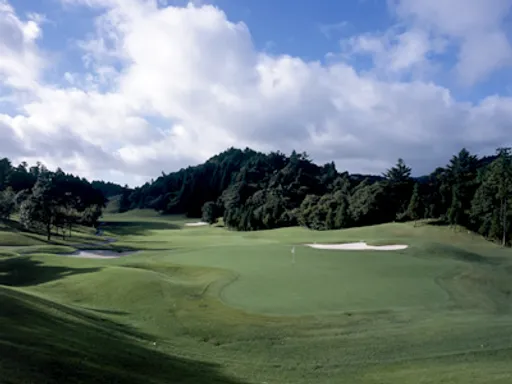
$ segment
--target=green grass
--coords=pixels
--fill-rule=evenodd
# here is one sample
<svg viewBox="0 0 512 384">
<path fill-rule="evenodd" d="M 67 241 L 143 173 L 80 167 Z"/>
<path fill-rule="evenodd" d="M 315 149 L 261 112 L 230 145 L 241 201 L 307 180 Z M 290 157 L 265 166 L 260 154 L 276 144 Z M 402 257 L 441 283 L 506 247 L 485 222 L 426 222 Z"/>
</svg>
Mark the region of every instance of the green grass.
<svg viewBox="0 0 512 384">
<path fill-rule="evenodd" d="M 99 248 L 140 249 L 138 254 L 111 260 L 67 258 L 53 254 L 84 246 L 75 239 L 57 244 L 26 244 L 21 240 L 28 235 L 19 231 L 17 244 L 24 247 L 0 248 L 0 354 L 0 382 L 49 383 L 65 382 L 172 383 L 512 383 L 512 253 L 469 233 L 432 225 L 392 224 L 339 231 L 313 232 L 299 227 L 240 234 L 220 227 L 186 227 L 184 223 L 195 221 L 173 216 L 162 216 L 146 211 L 104 216 L 106 236 L 117 237 L 116 244 L 101 244 Z M 409 244 L 409 249 L 393 252 L 316 250 L 300 244 L 349 242 L 362 240 L 375 244 Z M 0 244 L 11 235 L 0 231 Z M 297 250 L 293 264 L 290 251 L 294 244 Z M 95 239 L 86 231 L 76 237 Z"/>
</svg>

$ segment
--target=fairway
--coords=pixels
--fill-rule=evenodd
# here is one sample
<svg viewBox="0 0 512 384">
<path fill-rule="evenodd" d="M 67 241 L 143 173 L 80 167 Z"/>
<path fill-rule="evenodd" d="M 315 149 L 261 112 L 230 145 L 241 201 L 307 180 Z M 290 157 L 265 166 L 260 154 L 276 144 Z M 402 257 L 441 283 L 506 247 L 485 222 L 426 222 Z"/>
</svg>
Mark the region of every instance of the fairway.
<svg viewBox="0 0 512 384">
<path fill-rule="evenodd" d="M 512 256 L 509 249 L 503 249 L 472 234 L 432 225 L 391 224 L 338 231 L 316 232 L 300 228 L 241 233 L 214 226 L 186 226 L 194 221 L 142 211 L 103 217 L 106 238 L 116 238 L 115 243 L 81 232 L 57 245 L 45 245 L 44 239 L 19 233 L 5 232 L 6 245 L 0 248 L 1 339 L 0 354 L 12 356 L 0 369 L 18 381 L 39 382 L 43 374 L 49 383 L 66 375 L 70 382 L 117 382 L 192 383 L 414 383 L 509 383 L 512 379 L 510 360 L 512 356 Z M 371 245 L 407 244 L 409 248 L 395 251 L 314 249 L 305 245 L 313 242 L 329 244 L 363 241 Z M 107 251 L 140 251 L 109 259 L 65 257 L 77 249 L 103 249 L 103 254 L 116 255 Z M 32 340 L 38 345 L 38 353 L 29 356 Z M 79 361 L 90 362 L 78 370 Z M 123 373 L 129 365 L 131 374 Z M 101 346 L 108 345 L 109 354 Z"/>
</svg>

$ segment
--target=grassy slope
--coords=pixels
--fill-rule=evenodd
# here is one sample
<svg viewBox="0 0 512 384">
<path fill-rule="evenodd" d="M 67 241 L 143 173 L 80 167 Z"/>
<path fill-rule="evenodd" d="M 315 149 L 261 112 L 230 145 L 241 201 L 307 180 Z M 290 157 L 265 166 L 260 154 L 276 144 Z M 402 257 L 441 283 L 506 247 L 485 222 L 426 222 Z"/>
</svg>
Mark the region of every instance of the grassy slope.
<svg viewBox="0 0 512 384">
<path fill-rule="evenodd" d="M 115 260 L 89 260 L 37 254 L 26 257 L 0 259 L 0 282 L 11 288 L 0 288 L 0 340 L 16 339 L 8 343 L 11 360 L 0 366 L 0 377 L 10 377 L 12 382 L 40 382 L 45 374 L 48 382 L 58 382 L 59 372 L 72 375 L 76 381 L 137 382 L 143 376 L 156 382 L 233 382 L 237 376 L 238 382 L 299 383 L 319 382 L 382 383 L 469 383 L 509 383 L 512 379 L 512 317 L 510 312 L 512 281 L 511 253 L 468 233 L 454 233 L 441 227 L 398 224 L 319 233 L 297 228 L 241 234 L 218 228 L 183 228 L 184 219 L 155 217 L 145 211 L 107 217 L 107 229 L 120 237 L 120 245 L 146 250 L 140 254 Z M 398 252 L 328 252 L 298 246 L 295 265 L 291 264 L 290 245 L 311 242 L 360 241 L 375 243 L 408 243 L 411 249 Z M 24 367 L 31 339 L 39 346 Z M 92 364 L 78 370 L 76 358 L 94 359 Z M 33 318 L 40 325 L 29 328 Z M 160 363 L 173 369 L 157 369 Z M 30 315 L 23 326 L 22 314 Z"/>
</svg>

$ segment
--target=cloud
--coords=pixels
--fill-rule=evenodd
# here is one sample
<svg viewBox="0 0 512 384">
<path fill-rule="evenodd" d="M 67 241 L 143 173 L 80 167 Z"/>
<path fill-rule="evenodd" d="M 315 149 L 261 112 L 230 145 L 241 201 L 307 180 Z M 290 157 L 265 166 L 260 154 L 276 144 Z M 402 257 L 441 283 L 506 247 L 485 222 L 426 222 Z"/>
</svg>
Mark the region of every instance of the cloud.
<svg viewBox="0 0 512 384">
<path fill-rule="evenodd" d="M 30 152 L 25 146 L 21 139 L 16 132 L 12 127 L 12 122 L 9 116 L 0 114 L 0 130 L 2 139 L 0 141 L 0 152 L 2 155 L 2 157 L 16 157 L 22 155 L 29 155 Z"/>
<path fill-rule="evenodd" d="M 367 33 L 355 36 L 342 40 L 342 48 L 345 56 L 349 58 L 353 56 L 368 55 L 372 58 L 374 67 L 371 70 L 380 76 L 397 79 L 414 74 L 414 78 L 420 78 L 428 75 L 432 72 L 433 66 L 428 56 L 433 52 L 439 52 L 443 45 L 441 41 L 434 41 L 432 37 L 425 31 L 421 29 L 405 29 L 398 27 L 392 27 L 384 33 Z"/>
<path fill-rule="evenodd" d="M 474 105 L 456 101 L 449 90 L 426 80 L 404 81 L 400 75 L 412 70 L 423 71 L 428 69 L 428 57 L 435 33 L 418 23 L 417 29 L 401 29 L 388 36 L 366 35 L 353 39 L 352 50 L 373 53 L 378 70 L 391 76 L 376 76 L 374 72 L 364 73 L 342 60 L 325 64 L 287 55 L 272 55 L 255 49 L 249 29 L 244 23 L 231 23 L 224 12 L 212 5 L 163 6 L 151 1 L 123 0 L 65 0 L 69 6 L 95 7 L 94 31 L 78 43 L 84 54 L 84 71 L 62 73 L 67 85 L 46 84 L 37 76 L 39 65 L 19 78 L 38 80 L 30 89 L 30 97 L 16 105 L 18 112 L 0 115 L 0 129 L 13 141 L 11 155 L 16 159 L 37 159 L 89 177 L 109 177 L 132 185 L 186 165 L 200 162 L 230 146 L 250 146 L 261 150 L 308 151 L 317 162 L 335 160 L 339 168 L 357 172 L 381 172 L 402 156 L 419 174 L 445 162 L 464 145 L 475 151 L 489 151 L 510 141 L 507 123 L 512 117 L 512 99 L 489 97 Z M 20 38 L 12 44 L 10 59 L 23 61 L 23 55 L 16 54 L 22 46 L 40 59 L 41 50 L 36 44 L 41 35 L 38 31 L 26 47 Z M 404 18 L 412 14 L 410 10 L 396 8 Z M 26 24 L 17 23 L 18 31 Z M 10 17 L 19 18 L 10 10 Z"/>
<path fill-rule="evenodd" d="M 506 22 L 512 8 L 512 0 L 450 0 L 389 0 L 390 6 L 401 21 L 414 28 L 420 28 L 438 37 L 448 39 L 454 44 L 459 47 L 457 64 L 455 69 L 460 81 L 466 85 L 472 85 L 486 78 L 497 69 L 512 65 L 512 49 L 509 32 L 506 27 Z"/>
<path fill-rule="evenodd" d="M 320 32 L 327 38 L 329 39 L 333 37 L 333 35 L 342 31 L 348 27 L 350 22 L 346 21 L 343 21 L 336 23 L 320 24 L 319 27 Z"/>
<path fill-rule="evenodd" d="M 40 38 L 42 33 L 39 24 L 43 20 L 34 14 L 30 19 L 24 21 L 16 15 L 12 6 L 4 0 L 0 0 L 0 82 L 6 86 L 18 89 L 23 89 L 32 88 L 36 86 L 39 74 L 43 66 L 44 61 L 37 51 L 36 40 Z"/>
</svg>

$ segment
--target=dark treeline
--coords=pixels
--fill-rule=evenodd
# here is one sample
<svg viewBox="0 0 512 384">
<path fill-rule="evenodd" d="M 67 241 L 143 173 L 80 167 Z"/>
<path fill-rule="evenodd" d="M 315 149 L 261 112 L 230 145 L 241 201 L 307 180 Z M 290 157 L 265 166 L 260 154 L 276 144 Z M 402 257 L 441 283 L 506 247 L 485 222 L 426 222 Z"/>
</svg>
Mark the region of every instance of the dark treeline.
<svg viewBox="0 0 512 384">
<path fill-rule="evenodd" d="M 91 182 L 92 187 L 102 192 L 103 196 L 107 198 L 112 198 L 112 197 L 121 195 L 124 191 L 124 190 L 129 188 L 126 186 L 124 187 L 120 185 L 115 183 L 95 180 Z"/>
<path fill-rule="evenodd" d="M 30 167 L 25 162 L 15 167 L 6 157 L 0 160 L 0 219 L 8 219 L 16 212 L 19 216 L 20 222 L 26 229 L 44 233 L 50 241 L 53 230 L 59 232 L 64 238 L 71 233 L 73 225 L 95 226 L 102 213 L 106 200 L 101 190 L 94 188 L 87 180 L 65 173 L 59 168 L 54 172 L 48 170 L 44 165 L 40 164 Z"/>
<path fill-rule="evenodd" d="M 479 159 L 464 149 L 450 159 L 446 166 L 438 168 L 429 175 L 418 178 L 411 177 L 411 169 L 401 159 L 381 176 L 352 175 L 346 172 L 339 173 L 332 162 L 319 167 L 305 154 L 293 153 L 289 156 L 276 152 L 265 154 L 248 149 L 242 150 L 231 148 L 200 165 L 163 175 L 154 181 L 133 190 L 125 189 L 120 198 L 120 212 L 136 208 L 151 208 L 166 214 L 185 214 L 190 217 L 201 217 L 212 224 L 221 216 L 228 227 L 239 230 L 256 230 L 299 225 L 318 230 L 335 229 L 397 221 L 409 221 L 427 218 L 440 219 L 455 227 L 464 226 L 476 231 L 490 239 L 508 243 L 511 236 L 512 198 L 512 163 L 509 149 L 498 149 L 496 155 Z"/>
</svg>

